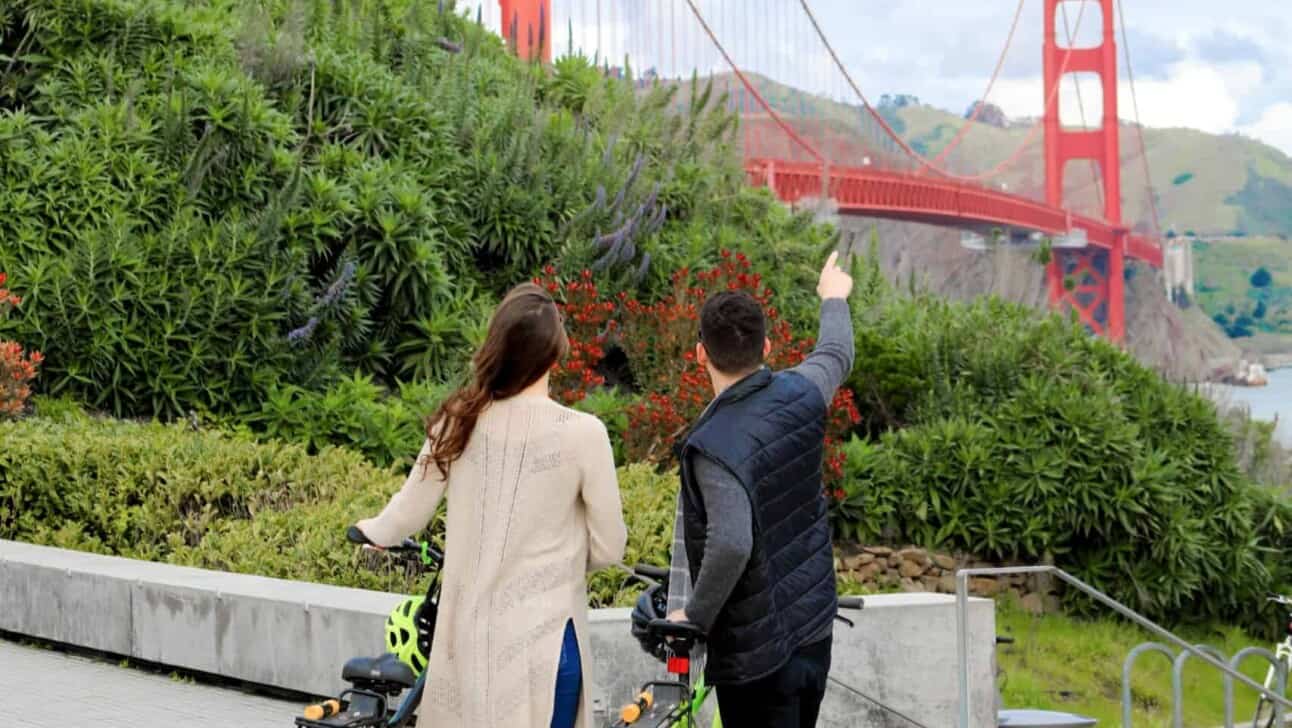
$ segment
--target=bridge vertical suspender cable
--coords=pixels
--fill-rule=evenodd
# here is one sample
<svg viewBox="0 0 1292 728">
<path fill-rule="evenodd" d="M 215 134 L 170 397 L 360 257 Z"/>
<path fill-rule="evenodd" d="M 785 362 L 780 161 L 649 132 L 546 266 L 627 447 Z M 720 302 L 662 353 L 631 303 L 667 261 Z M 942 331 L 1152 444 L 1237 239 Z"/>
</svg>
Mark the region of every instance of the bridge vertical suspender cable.
<svg viewBox="0 0 1292 728">
<path fill-rule="evenodd" d="M 1155 233 L 1160 234 L 1161 230 L 1160 220 L 1155 195 L 1143 132 L 1143 126 L 1141 122 L 1139 113 L 1125 17 L 1124 12 L 1124 2 L 1120 0 L 1115 0 L 1118 11 L 1122 37 L 1122 44 L 1136 125 L 1137 139 L 1144 168 L 1146 184 L 1148 188 L 1147 193 L 1151 209 Z"/>
</svg>

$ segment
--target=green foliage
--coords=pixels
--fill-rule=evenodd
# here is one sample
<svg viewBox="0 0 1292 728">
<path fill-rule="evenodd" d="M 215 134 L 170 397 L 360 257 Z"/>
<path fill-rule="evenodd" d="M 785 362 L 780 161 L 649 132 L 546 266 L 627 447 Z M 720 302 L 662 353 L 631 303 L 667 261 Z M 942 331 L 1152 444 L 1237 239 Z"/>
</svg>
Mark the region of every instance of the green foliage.
<svg viewBox="0 0 1292 728">
<path fill-rule="evenodd" d="M 191 410 L 227 410 L 231 403 L 259 401 L 277 380 L 311 384 L 328 378 L 336 347 L 324 341 L 302 346 L 289 343 L 284 335 L 291 325 L 303 322 L 313 303 L 307 283 L 299 278 L 301 257 L 259 237 L 250 223 L 208 223 L 186 214 L 155 233 L 118 229 L 82 236 L 79 242 L 62 253 L 20 259 L 15 275 L 23 281 L 27 303 L 13 327 L 19 336 L 46 353 L 44 390 L 56 394 L 70 394 L 96 408 L 119 415 L 149 413 L 176 416 Z"/>
<path fill-rule="evenodd" d="M 1269 553 L 1278 535 L 1266 523 L 1275 506 L 1237 468 L 1230 434 L 1208 401 L 1168 383 L 1121 352 L 1058 317 L 1040 318 L 1020 307 L 989 299 L 967 304 L 946 303 L 926 296 L 905 298 L 889 293 L 868 302 L 857 315 L 857 362 L 852 379 L 871 439 L 856 439 L 847 447 L 846 501 L 837 507 L 836 520 L 843 535 L 863 541 L 909 542 L 970 552 L 985 558 L 1034 562 L 1050 556 L 1062 567 L 1145 613 L 1172 619 L 1249 617 L 1259 607 L 1262 595 L 1288 573 Z"/>
<path fill-rule="evenodd" d="M 620 463 L 626 462 L 624 451 L 624 438 L 630 425 L 629 408 L 634 399 L 611 388 L 602 388 L 591 391 L 583 398 L 571 405 L 575 409 L 594 415 L 606 425 L 614 451 L 615 462 Z"/>
<path fill-rule="evenodd" d="M 1061 711 L 1095 718 L 1100 726 L 1120 725 L 1122 717 L 1120 677 L 1124 659 L 1134 647 L 1152 638 L 1149 633 L 1126 620 L 1110 615 L 1094 619 L 1062 614 L 1030 615 L 1011 599 L 997 599 L 996 633 L 1015 638 L 1015 644 L 998 646 L 995 651 L 999 671 L 996 677 L 1003 707 Z M 1134 726 L 1171 726 L 1173 670 L 1169 660 L 1147 655 L 1135 664 L 1132 697 Z M 1191 725 L 1223 725 L 1225 692 L 1223 682 L 1212 667 L 1192 663 L 1182 671 L 1183 713 Z M 1175 631 L 1192 644 L 1210 644 L 1230 657 L 1246 647 L 1270 647 L 1269 641 L 1256 638 L 1236 625 L 1203 624 L 1178 627 Z M 1256 692 L 1239 688 L 1233 692 L 1236 716 L 1251 716 L 1255 711 Z M 1255 659 L 1243 662 L 1240 671 L 1260 684 L 1268 667 Z"/>
<path fill-rule="evenodd" d="M 1262 341 L 1245 343 L 1245 347 L 1265 353 L 1280 353 L 1288 349 L 1282 338 L 1292 334 L 1292 285 L 1285 284 L 1291 271 L 1288 242 L 1277 238 L 1254 238 L 1193 242 L 1197 279 L 1197 295 L 1194 302 L 1232 336 L 1258 336 Z M 1245 315 L 1251 321 L 1238 326 L 1237 318 Z"/>
<path fill-rule="evenodd" d="M 341 446 L 363 454 L 371 462 L 380 467 L 410 468 L 425 436 L 424 421 L 448 393 L 447 385 L 401 385 L 396 396 L 391 396 L 369 376 L 356 374 L 320 393 L 291 385 L 273 385 L 257 410 L 245 413 L 237 419 L 254 430 L 260 439 L 273 439 L 305 445 L 310 453 L 318 453 L 332 446 Z"/>
<path fill-rule="evenodd" d="M 733 133 L 737 120 L 711 86 L 692 81 L 685 115 L 672 110 L 680 88 L 659 85 L 638 93 L 629 82 L 607 78 L 587 58 L 570 57 L 549 69 L 518 62 L 489 31 L 451 12 L 452 2 L 434 9 L 404 0 L 361 0 L 343 5 L 276 0 L 259 5 L 102 0 L 45 2 L 21 0 L 4 6 L 0 46 L 13 62 L 0 64 L 0 210 L 0 267 L 12 271 L 32 304 L 4 332 L 45 350 L 51 359 L 41 386 L 119 415 L 176 417 L 195 409 L 224 416 L 265 399 L 274 384 L 321 392 L 343 372 L 358 371 L 387 386 L 412 379 L 451 380 L 461 372 L 500 294 L 553 260 L 573 270 L 596 264 L 607 287 L 637 289 L 646 299 L 668 287 L 666 271 L 698 260 L 714 262 L 722 245 L 762 250 L 767 270 L 785 271 L 773 284 L 796 290 L 811 272 L 798 269 L 805 249 L 815 250 L 826 234 L 745 184 Z"/>
<path fill-rule="evenodd" d="M 1264 176 L 1254 166 L 1248 170 L 1245 186 L 1225 199 L 1225 203 L 1239 208 L 1238 232 L 1261 235 L 1279 233 L 1292 228 L 1292 186 L 1277 178 Z"/>
<path fill-rule="evenodd" d="M 1185 184 L 1194 178 L 1195 175 L 1191 172 L 1182 172 L 1172 179 L 1172 185 L 1177 186 Z"/>
<path fill-rule="evenodd" d="M 679 481 L 676 472 L 659 473 L 652 465 L 636 464 L 619 469 L 619 482 L 629 537 L 623 562 L 627 565 L 646 563 L 667 567 L 671 551 Z M 589 586 L 590 602 L 599 606 L 631 606 L 642 587 L 636 582 L 625 583 L 625 574 L 610 569 L 593 576 Z"/>
<path fill-rule="evenodd" d="M 1271 275 L 1267 268 L 1263 266 L 1254 271 L 1250 278 L 1250 283 L 1253 288 L 1261 289 L 1268 288 L 1271 284 L 1273 280 Z"/>
<path fill-rule="evenodd" d="M 188 425 L 141 424 L 89 418 L 65 400 L 39 399 L 40 412 L 57 415 L 0 424 L 0 537 L 63 547 L 237 572 L 350 586 L 408 592 L 420 591 L 419 575 L 390 567 L 344 541 L 344 526 L 379 512 L 403 480 L 343 449 L 324 448 L 311 456 L 303 446 L 254 442 L 245 436 L 194 430 Z M 668 563 L 677 485 L 675 474 L 660 474 L 647 465 L 621 468 L 619 477 L 630 534 L 626 562 Z M 630 603 L 635 592 L 622 589 L 623 573 L 608 571 L 593 577 L 589 590 L 593 606 Z M 427 532 L 442 544 L 443 522 L 437 517 Z"/>
<path fill-rule="evenodd" d="M 258 514 L 302 504 L 317 504 L 335 499 L 342 493 L 389 480 L 389 476 L 369 465 L 356 455 L 332 448 L 312 457 L 300 445 L 259 444 L 241 436 L 193 431 L 189 425 L 138 424 L 69 415 L 60 420 L 35 418 L 0 424 L 0 537 L 163 561 L 180 549 L 199 545 L 211 527 L 221 521 L 253 518 Z"/>
</svg>

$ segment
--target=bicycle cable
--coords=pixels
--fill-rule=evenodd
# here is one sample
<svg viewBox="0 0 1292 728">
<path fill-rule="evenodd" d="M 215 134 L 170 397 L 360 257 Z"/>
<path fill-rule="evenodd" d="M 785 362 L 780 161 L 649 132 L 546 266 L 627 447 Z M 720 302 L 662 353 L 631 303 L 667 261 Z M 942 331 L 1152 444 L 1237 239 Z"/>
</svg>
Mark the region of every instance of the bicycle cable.
<svg viewBox="0 0 1292 728">
<path fill-rule="evenodd" d="M 895 715 L 920 728 L 928 728 L 928 726 L 866 694 L 858 689 L 846 684 L 834 677 L 828 677 L 828 681 L 833 683 L 855 694 L 865 700 L 877 706 L 883 710 Z"/>
</svg>

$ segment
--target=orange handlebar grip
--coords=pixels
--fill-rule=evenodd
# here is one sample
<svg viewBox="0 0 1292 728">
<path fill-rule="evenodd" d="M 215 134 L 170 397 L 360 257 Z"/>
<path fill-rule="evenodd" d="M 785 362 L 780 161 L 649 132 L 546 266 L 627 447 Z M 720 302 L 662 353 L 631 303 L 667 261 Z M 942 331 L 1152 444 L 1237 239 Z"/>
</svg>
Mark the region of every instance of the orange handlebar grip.
<svg viewBox="0 0 1292 728">
<path fill-rule="evenodd" d="M 332 699 L 319 704 L 314 704 L 306 707 L 304 713 L 304 717 L 309 720 L 320 720 L 336 714 L 340 712 L 340 706 L 339 701 Z"/>
<path fill-rule="evenodd" d="M 634 703 L 627 705 L 621 709 L 620 717 L 624 724 L 631 724 L 640 719 L 644 711 L 650 709 L 653 704 L 653 694 L 649 692 L 642 692 Z"/>
</svg>

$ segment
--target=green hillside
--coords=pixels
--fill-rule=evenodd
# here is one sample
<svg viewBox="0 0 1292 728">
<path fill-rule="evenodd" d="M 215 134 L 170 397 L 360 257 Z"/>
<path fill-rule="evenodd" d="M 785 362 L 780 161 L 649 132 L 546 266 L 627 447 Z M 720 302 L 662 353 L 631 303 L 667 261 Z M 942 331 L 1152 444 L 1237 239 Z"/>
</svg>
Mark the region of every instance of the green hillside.
<svg viewBox="0 0 1292 728">
<path fill-rule="evenodd" d="M 1282 238 L 1247 238 L 1194 242 L 1197 304 L 1233 337 L 1242 340 L 1245 347 L 1266 353 L 1292 350 L 1292 244 Z"/>
</svg>

